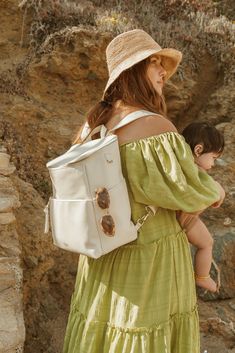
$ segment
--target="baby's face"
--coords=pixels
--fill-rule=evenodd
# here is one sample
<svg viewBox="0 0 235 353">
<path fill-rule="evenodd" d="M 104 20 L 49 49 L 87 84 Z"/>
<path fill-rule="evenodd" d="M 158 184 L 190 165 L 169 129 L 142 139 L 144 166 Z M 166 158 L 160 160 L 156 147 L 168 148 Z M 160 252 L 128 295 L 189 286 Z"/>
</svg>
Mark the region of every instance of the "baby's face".
<svg viewBox="0 0 235 353">
<path fill-rule="evenodd" d="M 196 164 L 205 170 L 210 170 L 214 165 L 215 160 L 221 155 L 218 153 L 212 152 L 208 152 L 210 153 L 203 153 L 199 156 L 195 156 L 195 160 Z"/>
</svg>

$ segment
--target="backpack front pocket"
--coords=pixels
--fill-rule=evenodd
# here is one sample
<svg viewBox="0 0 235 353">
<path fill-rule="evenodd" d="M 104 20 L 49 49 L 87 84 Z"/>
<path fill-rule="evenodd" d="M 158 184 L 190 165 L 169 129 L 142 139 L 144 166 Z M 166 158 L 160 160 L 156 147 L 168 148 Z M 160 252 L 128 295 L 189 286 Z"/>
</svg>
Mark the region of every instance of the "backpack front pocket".
<svg viewBox="0 0 235 353">
<path fill-rule="evenodd" d="M 49 172 L 51 177 L 53 188 L 53 194 L 57 199 L 76 200 L 84 200 L 88 199 L 89 191 L 88 183 L 87 182 L 86 169 L 84 165 L 77 166 L 75 162 L 73 165 L 64 167 L 55 168 Z"/>
<path fill-rule="evenodd" d="M 55 245 L 67 250 L 84 254 L 95 258 L 99 257 L 102 253 L 99 231 L 94 211 L 94 205 L 92 200 L 59 200 L 51 198 L 49 207 L 50 209 L 50 217 L 53 240 Z"/>
</svg>

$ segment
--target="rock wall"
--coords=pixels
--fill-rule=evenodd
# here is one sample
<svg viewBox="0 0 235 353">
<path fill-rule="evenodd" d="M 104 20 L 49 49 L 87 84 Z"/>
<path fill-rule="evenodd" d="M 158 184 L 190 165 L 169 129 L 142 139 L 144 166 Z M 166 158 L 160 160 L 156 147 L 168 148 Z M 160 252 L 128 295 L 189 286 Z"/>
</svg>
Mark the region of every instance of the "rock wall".
<svg viewBox="0 0 235 353">
<path fill-rule="evenodd" d="M 22 353 L 23 349 L 25 337 L 25 328 L 23 314 L 23 308 L 22 285 L 23 275 L 20 256 L 21 254 L 21 248 L 19 242 L 19 238 L 16 227 L 16 219 L 13 211 L 20 206 L 19 198 L 19 194 L 15 188 L 9 176 L 14 172 L 15 168 L 13 164 L 9 163 L 10 155 L 6 153 L 6 150 L 2 148 L 0 152 L 0 353 Z"/>
</svg>

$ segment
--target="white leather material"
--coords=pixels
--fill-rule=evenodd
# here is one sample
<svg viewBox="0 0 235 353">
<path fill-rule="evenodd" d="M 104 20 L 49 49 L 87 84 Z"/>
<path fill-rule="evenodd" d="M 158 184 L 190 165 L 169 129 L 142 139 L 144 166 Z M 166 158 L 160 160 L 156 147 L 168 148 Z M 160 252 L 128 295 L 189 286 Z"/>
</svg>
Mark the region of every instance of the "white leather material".
<svg viewBox="0 0 235 353">
<path fill-rule="evenodd" d="M 149 211 L 137 225 L 134 225 L 131 220 L 131 209 L 125 180 L 122 173 L 120 155 L 118 141 L 116 135 L 109 135 L 99 139 L 91 140 L 73 146 L 64 154 L 47 163 L 53 187 L 53 196 L 49 201 L 49 210 L 45 208 L 46 215 L 50 214 L 50 222 L 54 244 L 61 248 L 71 251 L 81 253 L 94 258 L 97 258 L 115 249 L 120 246 L 130 242 L 137 238 L 137 232 L 149 215 Z M 110 199 L 110 205 L 109 209 L 101 209 L 96 202 L 96 189 L 104 187 L 108 190 Z M 103 231 L 101 225 L 101 217 L 108 214 L 111 215 L 115 224 L 115 232 L 114 236 L 107 236 Z M 115 130 L 120 127 L 145 115 L 153 115 L 152 112 L 140 112 L 132 113 L 116 126 Z M 108 132 L 101 128 L 102 134 Z M 89 132 L 86 125 L 86 137 Z"/>
<path fill-rule="evenodd" d="M 59 168 L 67 166 L 69 164 L 75 163 L 87 158 L 91 155 L 95 153 L 100 149 L 102 149 L 117 140 L 117 138 L 115 135 L 111 135 L 104 138 L 97 139 L 86 142 L 87 143 L 73 145 L 67 152 L 51 161 L 46 164 L 48 168 Z"/>
<path fill-rule="evenodd" d="M 98 229 L 92 200 L 70 200 L 50 199 L 50 215 L 53 239 L 54 244 L 63 249 L 82 253 L 95 258 L 99 257 L 102 252 L 99 230 Z"/>
<path fill-rule="evenodd" d="M 88 122 L 84 122 L 86 123 L 84 124 L 82 132 L 81 131 L 81 136 L 80 136 L 82 140 L 85 140 L 88 136 L 90 132 L 90 128 Z"/>
</svg>

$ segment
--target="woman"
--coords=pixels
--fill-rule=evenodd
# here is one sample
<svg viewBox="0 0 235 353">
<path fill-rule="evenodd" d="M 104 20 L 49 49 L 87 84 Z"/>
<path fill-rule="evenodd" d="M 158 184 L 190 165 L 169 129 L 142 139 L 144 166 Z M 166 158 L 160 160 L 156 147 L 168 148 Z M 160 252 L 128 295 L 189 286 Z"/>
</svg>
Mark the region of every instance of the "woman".
<svg viewBox="0 0 235 353">
<path fill-rule="evenodd" d="M 133 222 L 144 215 L 146 205 L 153 205 L 159 207 L 156 215 L 148 219 L 139 232 L 137 240 L 119 248 L 96 260 L 80 255 L 78 269 L 65 338 L 63 353 L 199 353 L 199 330 L 193 269 L 187 238 L 176 219 L 176 209 L 191 213 L 201 211 L 219 200 L 222 202 L 222 193 L 213 179 L 195 165 L 190 148 L 171 122 L 166 117 L 166 109 L 162 92 L 164 83 L 176 70 L 181 60 L 181 53 L 173 49 L 162 49 L 148 34 L 141 30 L 132 30 L 117 36 L 109 45 L 106 52 L 109 71 L 109 79 L 104 92 L 103 100 L 95 105 L 88 115 L 87 120 L 91 129 L 103 123 L 109 130 L 131 112 L 143 109 L 160 115 L 149 115 L 127 125 L 116 132 L 119 140 L 123 171 L 127 183 L 131 205 Z M 80 141 L 80 133 L 76 141 Z"/>
</svg>

